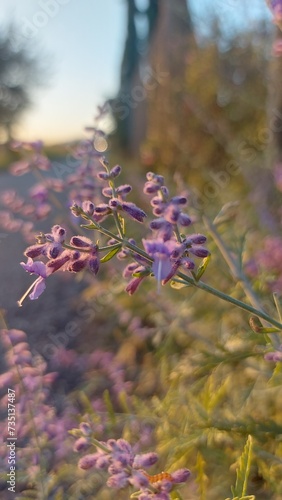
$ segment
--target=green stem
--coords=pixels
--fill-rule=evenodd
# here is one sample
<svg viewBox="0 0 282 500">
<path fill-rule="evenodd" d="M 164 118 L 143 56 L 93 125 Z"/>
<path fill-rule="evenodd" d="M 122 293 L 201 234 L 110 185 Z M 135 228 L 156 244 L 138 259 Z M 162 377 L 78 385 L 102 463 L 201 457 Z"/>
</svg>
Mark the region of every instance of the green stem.
<svg viewBox="0 0 282 500">
<path fill-rule="evenodd" d="M 263 311 L 263 309 L 259 299 L 255 293 L 249 281 L 228 249 L 213 223 L 206 217 L 204 215 L 203 220 L 207 228 L 216 244 L 228 266 L 235 280 L 240 284 L 251 303 L 256 309 Z"/>
<path fill-rule="evenodd" d="M 264 312 L 253 307 L 218 290 L 209 285 L 208 285 L 201 281 L 196 282 L 191 278 L 180 272 L 176 274 L 190 285 L 192 285 L 213 295 L 240 308 L 253 314 L 263 319 L 276 327 L 280 330 L 282 330 L 282 324 L 277 321 Z"/>
<path fill-rule="evenodd" d="M 92 438 L 92 444 L 98 448 L 99 448 L 103 451 L 108 454 L 111 454 L 112 452 L 112 450 L 107 447 L 101 443 L 101 442 L 94 438 Z"/>
<path fill-rule="evenodd" d="M 282 331 L 282 324 L 277 321 L 261 310 L 255 308 L 218 290 L 208 285 L 201 281 L 196 281 L 192 278 L 178 271 L 177 276 L 180 278 L 186 283 L 195 287 L 203 290 L 219 298 L 255 315 L 268 322 Z M 95 225 L 97 230 L 109 237 L 114 239 L 120 242 L 125 247 L 129 249 L 133 252 L 141 256 L 151 263 L 153 262 L 153 258 L 152 258 L 144 251 L 138 247 L 131 243 L 126 239 L 121 238 L 105 228 L 101 226 L 93 219 L 89 216 L 85 214 L 85 218 L 90 220 Z M 279 345 L 278 338 L 275 342 L 275 346 Z"/>
</svg>

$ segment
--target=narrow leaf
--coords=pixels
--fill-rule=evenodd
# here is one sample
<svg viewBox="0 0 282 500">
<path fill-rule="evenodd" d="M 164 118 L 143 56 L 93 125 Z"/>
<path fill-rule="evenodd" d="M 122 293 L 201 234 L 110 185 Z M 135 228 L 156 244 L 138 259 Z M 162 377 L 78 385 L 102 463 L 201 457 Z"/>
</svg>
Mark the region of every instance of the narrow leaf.
<svg viewBox="0 0 282 500">
<path fill-rule="evenodd" d="M 199 495 L 199 500 L 205 500 L 206 498 L 207 490 L 206 485 L 207 487 L 207 477 L 205 473 L 205 469 L 206 463 L 201 453 L 198 452 L 196 461 L 196 465 L 197 477 L 196 481 L 198 485 Z"/>
<path fill-rule="evenodd" d="M 182 282 L 173 280 L 169 282 L 171 283 L 170 284 L 171 288 L 176 289 L 181 289 L 185 287 L 190 286 L 190 285 L 184 282 Z"/>
<path fill-rule="evenodd" d="M 249 434 L 245 447 L 239 461 L 239 466 L 237 470 L 237 477 L 236 481 L 235 488 L 232 488 L 232 492 L 233 496 L 238 496 L 240 498 L 246 495 L 248 478 L 250 473 L 250 469 L 252 454 L 252 447 L 253 445 L 252 438 Z"/>
<path fill-rule="evenodd" d="M 93 223 L 89 223 L 91 224 L 82 224 L 81 227 L 89 230 L 97 229 L 97 226 Z"/>
<path fill-rule="evenodd" d="M 100 262 L 103 263 L 107 262 L 113 258 L 120 250 L 120 246 L 118 246 L 109 251 L 104 257 L 100 259 Z"/>
<path fill-rule="evenodd" d="M 198 268 L 196 272 L 195 277 L 196 281 L 199 281 L 202 276 L 206 270 L 207 267 L 210 261 L 211 257 L 211 254 L 203 259 L 202 263 Z"/>
</svg>

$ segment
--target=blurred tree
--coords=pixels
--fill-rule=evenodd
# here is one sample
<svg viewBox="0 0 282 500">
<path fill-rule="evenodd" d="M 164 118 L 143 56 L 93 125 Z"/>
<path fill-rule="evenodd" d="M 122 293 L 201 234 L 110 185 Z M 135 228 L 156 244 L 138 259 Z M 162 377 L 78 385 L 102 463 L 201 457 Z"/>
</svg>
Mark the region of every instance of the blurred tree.
<svg viewBox="0 0 282 500">
<path fill-rule="evenodd" d="M 128 10 L 127 35 L 121 69 L 120 89 L 116 99 L 112 100 L 111 104 L 117 127 L 117 135 L 120 145 L 128 152 L 137 153 L 145 137 L 147 129 L 147 102 L 150 89 L 154 88 L 162 82 L 164 75 L 177 76 L 184 75 L 185 62 L 189 37 L 193 30 L 186 0 L 176 0 L 172 3 L 168 0 L 148 0 L 148 6 L 142 10 L 138 9 L 136 0 L 127 0 Z M 147 27 L 146 35 L 138 33 L 137 24 L 140 16 L 146 21 Z"/>
<path fill-rule="evenodd" d="M 127 4 L 127 34 L 125 44 L 124 52 L 121 65 L 120 86 L 118 95 L 111 103 L 113 112 L 116 122 L 118 139 L 122 147 L 127 147 L 128 137 L 130 133 L 131 123 L 130 100 L 132 85 L 132 83 L 138 67 L 140 56 L 138 45 L 139 40 L 137 35 L 136 22 L 135 18 L 138 11 L 134 0 L 126 0 Z"/>
<path fill-rule="evenodd" d="M 17 44 L 16 27 L 9 27 L 5 33 L 3 29 L 0 35 L 0 127 L 6 136 L 6 140 L 11 140 L 13 132 L 13 127 L 22 115 L 31 105 L 31 96 L 32 90 L 44 81 L 46 73 L 38 57 L 32 54 L 28 45 L 23 42 Z"/>
</svg>

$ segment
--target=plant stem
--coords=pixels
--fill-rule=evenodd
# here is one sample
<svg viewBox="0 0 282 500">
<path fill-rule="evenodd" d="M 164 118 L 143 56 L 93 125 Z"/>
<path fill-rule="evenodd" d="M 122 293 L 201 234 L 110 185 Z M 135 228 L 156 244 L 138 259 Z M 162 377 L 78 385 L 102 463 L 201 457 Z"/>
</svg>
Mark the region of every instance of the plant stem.
<svg viewBox="0 0 282 500">
<path fill-rule="evenodd" d="M 176 274 L 188 283 L 186 284 L 192 285 L 209 293 L 244 310 L 245 310 L 263 319 L 276 327 L 280 330 L 282 330 L 282 324 L 277 321 L 264 312 L 260 310 L 255 309 L 255 308 L 216 289 L 209 285 L 208 285 L 201 281 L 196 282 L 191 278 L 180 272 Z"/>
<path fill-rule="evenodd" d="M 187 285 L 191 285 L 195 287 L 203 290 L 219 298 L 255 315 L 268 322 L 282 331 L 282 324 L 277 321 L 260 309 L 262 308 L 257 309 L 247 304 L 224 293 L 201 281 L 196 281 L 192 278 L 178 271 L 177 276 L 183 280 Z M 131 243 L 126 239 L 121 238 L 105 228 L 101 226 L 93 219 L 89 215 L 84 214 L 86 219 L 89 219 L 95 225 L 97 230 L 123 244 L 123 246 L 129 249 L 133 252 L 141 256 L 149 262 L 152 263 L 153 259 L 144 251 L 135 245 Z M 277 346 L 280 344 L 278 339 L 274 339 L 275 346 Z"/>
<path fill-rule="evenodd" d="M 263 309 L 259 299 L 252 288 L 250 283 L 245 275 L 240 268 L 228 249 L 213 223 L 205 216 L 203 216 L 203 220 L 207 228 L 226 262 L 227 263 L 234 278 L 241 286 L 244 290 L 247 297 L 255 308 L 263 312 Z"/>
</svg>

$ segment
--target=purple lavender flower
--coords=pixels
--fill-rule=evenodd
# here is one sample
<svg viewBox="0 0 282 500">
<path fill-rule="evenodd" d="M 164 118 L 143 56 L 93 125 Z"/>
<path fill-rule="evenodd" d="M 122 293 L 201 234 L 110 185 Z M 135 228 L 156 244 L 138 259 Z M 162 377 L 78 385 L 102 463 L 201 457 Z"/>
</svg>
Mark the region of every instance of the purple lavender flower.
<svg viewBox="0 0 282 500">
<path fill-rule="evenodd" d="M 66 234 L 66 230 L 62 227 L 58 225 L 54 225 L 51 229 L 51 233 L 45 234 L 41 234 L 38 238 L 38 243 L 27 248 L 24 254 L 28 257 L 34 258 L 39 256 L 44 255 L 52 259 L 56 258 L 62 253 L 63 249 L 62 243 L 64 242 Z"/>
<path fill-rule="evenodd" d="M 272 352 L 269 352 L 264 355 L 264 359 L 268 361 L 279 362 L 281 362 L 282 360 L 282 343 L 277 350 Z"/>
<path fill-rule="evenodd" d="M 268 5 L 274 16 L 274 23 L 278 25 L 281 30 L 282 28 L 282 1 L 280 0 L 267 0 Z"/>
<path fill-rule="evenodd" d="M 146 251 L 153 259 L 152 270 L 156 278 L 159 282 L 166 279 L 171 272 L 173 267 L 173 264 L 171 258 L 172 252 L 179 248 L 179 245 L 176 241 L 170 240 L 164 242 L 161 239 L 149 240 L 142 239 L 143 245 Z"/>
<path fill-rule="evenodd" d="M 85 237 L 81 236 L 75 236 L 71 238 L 70 243 L 71 245 L 80 249 L 86 250 L 80 254 L 68 268 L 69 272 L 78 272 L 87 267 L 92 273 L 97 274 L 99 267 L 99 262 L 98 249 L 97 245 L 94 245 L 91 240 Z"/>
<path fill-rule="evenodd" d="M 88 448 L 90 443 L 88 439 L 85 437 L 79 437 L 81 438 L 77 439 L 73 447 L 73 450 L 77 452 L 83 451 L 84 450 Z"/>
<path fill-rule="evenodd" d="M 105 443 L 96 441 L 98 452 L 88 455 L 79 460 L 78 466 L 83 469 L 95 468 L 102 469 L 107 468 L 109 476 L 106 484 L 111 488 L 118 489 L 122 489 L 129 485 L 131 485 L 138 489 L 135 495 L 137 498 L 160 499 L 170 499 L 169 493 L 177 483 L 185 482 L 190 476 L 190 471 L 187 469 L 180 469 L 171 474 L 167 473 L 161 473 L 154 476 L 151 476 L 140 467 L 148 467 L 156 463 L 158 457 L 156 453 L 150 453 L 134 455 L 133 449 L 129 443 L 123 439 L 114 440 L 110 439 Z"/>
<path fill-rule="evenodd" d="M 26 142 L 22 142 L 18 141 L 13 143 L 11 147 L 15 150 L 23 150 L 31 152 L 29 158 L 18 162 L 12 165 L 10 170 L 13 175 L 19 176 L 23 175 L 34 168 L 45 171 L 50 169 L 51 164 L 48 158 L 42 154 L 43 145 L 43 141 Z"/>
<path fill-rule="evenodd" d="M 97 454 L 95 453 L 91 454 L 86 455 L 80 459 L 78 463 L 78 467 L 84 470 L 87 470 L 91 468 L 95 467 L 97 460 Z"/>
<path fill-rule="evenodd" d="M 133 467 L 137 469 L 140 469 L 144 467 L 149 467 L 155 464 L 158 460 L 158 456 L 156 453 L 152 452 L 148 453 L 135 455 L 133 463 Z"/>
<path fill-rule="evenodd" d="M 123 202 L 121 205 L 122 210 L 126 212 L 129 216 L 141 223 L 143 222 L 144 218 L 148 217 L 147 216 L 145 212 L 134 204 L 135 203 L 127 202 Z"/>
<path fill-rule="evenodd" d="M 25 270 L 31 274 L 37 275 L 39 277 L 35 281 L 32 286 L 33 291 L 29 295 L 30 300 L 36 300 L 42 294 L 46 287 L 45 280 L 51 272 L 46 269 L 46 265 L 42 262 L 38 261 L 39 262 L 35 262 L 29 257 L 27 263 L 21 262 L 20 264 Z M 21 305 L 26 295 L 26 293 L 18 303 Z M 27 293 L 31 290 L 29 289 Z"/>
</svg>

